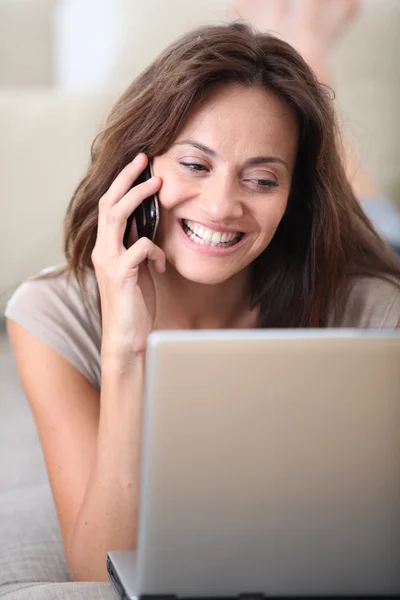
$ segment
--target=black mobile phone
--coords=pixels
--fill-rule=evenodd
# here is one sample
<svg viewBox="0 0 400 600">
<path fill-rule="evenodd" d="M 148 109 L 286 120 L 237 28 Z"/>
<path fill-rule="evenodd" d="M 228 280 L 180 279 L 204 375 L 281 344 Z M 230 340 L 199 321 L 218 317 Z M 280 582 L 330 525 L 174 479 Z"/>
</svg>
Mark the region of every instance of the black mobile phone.
<svg viewBox="0 0 400 600">
<path fill-rule="evenodd" d="M 128 248 L 129 244 L 129 235 L 133 224 L 133 220 L 135 220 L 138 236 L 139 238 L 145 236 L 154 242 L 159 220 L 159 207 L 157 194 L 154 194 L 144 200 L 127 219 L 127 225 L 124 236 L 123 241 L 125 248 Z M 132 187 L 144 182 L 152 177 L 151 167 L 149 163 L 144 170 L 135 181 Z"/>
</svg>

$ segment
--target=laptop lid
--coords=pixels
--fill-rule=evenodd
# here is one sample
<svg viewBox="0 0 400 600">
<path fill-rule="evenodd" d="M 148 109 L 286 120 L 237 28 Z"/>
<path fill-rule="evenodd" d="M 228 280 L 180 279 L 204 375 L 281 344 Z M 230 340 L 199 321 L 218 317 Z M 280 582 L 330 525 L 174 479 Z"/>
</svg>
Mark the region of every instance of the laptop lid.
<svg viewBox="0 0 400 600">
<path fill-rule="evenodd" d="M 206 331 L 153 332 L 149 338 L 146 373 L 140 513 L 136 582 L 138 595 L 172 594 L 183 597 L 233 596 L 245 593 L 263 593 L 271 595 L 367 595 L 400 593 L 400 332 L 349 330 L 222 330 Z"/>
</svg>

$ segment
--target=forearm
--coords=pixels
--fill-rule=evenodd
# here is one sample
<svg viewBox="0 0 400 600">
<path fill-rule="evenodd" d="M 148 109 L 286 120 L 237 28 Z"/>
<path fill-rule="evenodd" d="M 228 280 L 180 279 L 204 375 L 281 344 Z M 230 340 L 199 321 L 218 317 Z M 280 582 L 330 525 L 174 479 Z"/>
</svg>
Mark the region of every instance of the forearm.
<svg viewBox="0 0 400 600">
<path fill-rule="evenodd" d="M 115 360 L 112 364 L 103 362 L 102 369 L 101 404 L 96 457 L 84 498 L 70 537 L 67 552 L 67 561 L 71 575 L 74 580 L 102 581 L 107 579 L 106 566 L 106 555 L 108 550 L 133 549 L 136 545 L 140 474 L 141 423 L 144 382 L 144 357 L 136 359 L 127 373 L 122 371 Z"/>
</svg>

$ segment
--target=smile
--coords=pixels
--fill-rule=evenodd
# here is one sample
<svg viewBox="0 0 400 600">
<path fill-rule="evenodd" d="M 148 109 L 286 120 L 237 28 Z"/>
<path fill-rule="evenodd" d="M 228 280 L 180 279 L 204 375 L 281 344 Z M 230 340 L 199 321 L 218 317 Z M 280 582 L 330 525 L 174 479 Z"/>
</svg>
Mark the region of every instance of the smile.
<svg viewBox="0 0 400 600">
<path fill-rule="evenodd" d="M 245 233 L 237 232 L 218 232 L 204 227 L 193 221 L 182 219 L 181 222 L 182 228 L 188 238 L 196 244 L 222 248 L 227 248 L 236 245 L 243 237 Z"/>
</svg>

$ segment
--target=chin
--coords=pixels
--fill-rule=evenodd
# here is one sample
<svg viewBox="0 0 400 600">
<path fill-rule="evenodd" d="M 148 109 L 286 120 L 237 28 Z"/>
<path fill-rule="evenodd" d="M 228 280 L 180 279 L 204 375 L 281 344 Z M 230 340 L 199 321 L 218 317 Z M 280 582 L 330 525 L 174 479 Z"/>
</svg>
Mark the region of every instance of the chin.
<svg viewBox="0 0 400 600">
<path fill-rule="evenodd" d="M 177 272 L 188 281 L 204 285 L 216 285 L 224 283 L 239 271 L 232 272 L 226 270 L 228 269 L 220 270 L 222 269 L 202 268 L 197 268 L 193 265 L 179 265 L 179 261 L 177 265 L 173 265 Z"/>
</svg>

